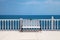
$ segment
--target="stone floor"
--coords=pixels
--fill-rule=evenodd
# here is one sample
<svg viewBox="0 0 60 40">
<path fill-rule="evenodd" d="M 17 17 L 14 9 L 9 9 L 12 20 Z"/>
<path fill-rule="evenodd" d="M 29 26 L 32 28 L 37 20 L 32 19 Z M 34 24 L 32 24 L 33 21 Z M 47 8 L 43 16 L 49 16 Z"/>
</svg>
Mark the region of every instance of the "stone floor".
<svg viewBox="0 0 60 40">
<path fill-rule="evenodd" d="M 60 40 L 60 31 L 47 31 L 35 32 L 25 32 L 13 31 L 0 31 L 0 40 Z"/>
</svg>

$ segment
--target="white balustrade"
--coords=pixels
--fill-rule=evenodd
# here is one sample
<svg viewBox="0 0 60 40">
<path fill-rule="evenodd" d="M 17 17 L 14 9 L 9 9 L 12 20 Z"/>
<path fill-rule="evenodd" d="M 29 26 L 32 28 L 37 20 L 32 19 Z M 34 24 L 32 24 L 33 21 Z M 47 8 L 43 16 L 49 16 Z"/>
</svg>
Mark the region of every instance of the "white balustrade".
<svg viewBox="0 0 60 40">
<path fill-rule="evenodd" d="M 60 21 L 60 19 L 54 19 L 54 17 L 52 16 L 52 19 L 32 19 L 31 21 L 30 19 L 0 19 L 0 30 L 2 26 L 2 30 L 4 30 L 5 29 L 6 30 L 6 27 L 7 29 L 11 30 L 11 27 L 14 30 L 14 28 L 16 25 L 19 25 L 16 27 L 17 28 L 17 30 L 19 30 L 24 27 L 23 26 L 25 26 L 24 28 L 41 28 L 42 30 L 47 30 L 48 29 L 48 30 L 53 30 L 56 29 L 57 30 L 59 29 L 59 23 L 60 23 L 59 21 Z M 16 25 L 14 23 L 17 23 L 13 21 L 18 21 L 18 24 L 16 24 Z M 1 22 L 3 23 L 1 24 Z M 40 26 L 40 27 L 37 27 Z M 9 22 L 9 21 L 11 21 Z M 9 24 L 9 23 L 11 23 Z M 7 25 L 8 24 L 8 26 Z M 1 26 L 1 25 L 3 25 Z M 30 26 L 28 27 L 28 26 Z M 33 27 L 33 26 L 35 26 Z M 45 27 L 43 28 L 43 27 Z M 12 23 L 11 22 L 12 22 Z M 9 25 L 10 25 L 10 26 Z M 15 26 L 14 25 L 15 25 Z M 20 26 L 19 26 L 20 25 Z M 44 25 L 44 26 L 43 26 Z M 9 28 L 10 28 L 10 29 Z M 19 29 L 20 28 L 20 29 Z M 50 29 L 51 28 L 51 29 Z"/>
</svg>

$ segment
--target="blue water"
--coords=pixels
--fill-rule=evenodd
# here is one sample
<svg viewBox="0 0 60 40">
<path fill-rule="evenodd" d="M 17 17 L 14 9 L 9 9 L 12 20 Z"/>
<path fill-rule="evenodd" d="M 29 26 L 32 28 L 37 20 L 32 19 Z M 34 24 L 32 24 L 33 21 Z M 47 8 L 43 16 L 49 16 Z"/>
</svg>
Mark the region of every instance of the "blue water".
<svg viewBox="0 0 60 40">
<path fill-rule="evenodd" d="M 51 19 L 52 16 L 54 16 L 55 19 L 60 19 L 60 15 L 4 15 L 0 15 L 0 19 L 18 19 L 22 18 L 27 19 Z"/>
</svg>

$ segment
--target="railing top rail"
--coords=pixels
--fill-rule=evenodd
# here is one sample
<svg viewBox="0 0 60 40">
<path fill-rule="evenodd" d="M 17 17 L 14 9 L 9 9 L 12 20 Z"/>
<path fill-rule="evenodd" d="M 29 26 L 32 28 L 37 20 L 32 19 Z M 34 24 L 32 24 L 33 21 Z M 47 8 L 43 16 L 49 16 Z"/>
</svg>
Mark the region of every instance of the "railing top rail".
<svg viewBox="0 0 60 40">
<path fill-rule="evenodd" d="M 8 20 L 6 21 L 13 20 L 20 20 L 18 19 L 0 19 L 0 21 L 3 20 Z"/>
<path fill-rule="evenodd" d="M 21 20 L 19 19 L 0 19 L 1 20 Z M 34 20 L 53 20 L 51 19 L 31 19 Z M 25 20 L 31 20 L 29 19 L 22 19 Z M 52 19 L 55 20 L 60 20 L 60 19 Z"/>
</svg>

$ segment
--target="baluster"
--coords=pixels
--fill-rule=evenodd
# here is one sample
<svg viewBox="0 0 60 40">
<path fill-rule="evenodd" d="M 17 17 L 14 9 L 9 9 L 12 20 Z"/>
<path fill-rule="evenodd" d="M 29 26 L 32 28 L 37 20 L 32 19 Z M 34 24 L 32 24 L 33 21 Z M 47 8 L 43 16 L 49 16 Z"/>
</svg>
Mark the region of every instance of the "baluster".
<svg viewBox="0 0 60 40">
<path fill-rule="evenodd" d="M 4 26 L 3 21 L 5 20 L 2 20 L 2 30 L 4 30 L 3 27 Z"/>
<path fill-rule="evenodd" d="M 1 29 L 1 19 L 0 21 L 0 31 Z"/>
<path fill-rule="evenodd" d="M 14 29 L 14 19 L 13 21 L 13 31 Z"/>
<path fill-rule="evenodd" d="M 16 31 L 17 26 L 16 28 L 16 25 L 17 21 L 15 19 L 15 27 L 14 27 Z"/>
<path fill-rule="evenodd" d="M 45 29 L 45 19 L 44 21 L 44 31 Z"/>
<path fill-rule="evenodd" d="M 10 21 L 10 31 L 11 29 L 11 19 Z"/>
<path fill-rule="evenodd" d="M 55 26 L 54 24 L 55 27 L 55 31 L 57 29 L 56 20 L 55 21 Z"/>
<path fill-rule="evenodd" d="M 24 31 L 22 29 L 23 24 L 23 20 L 24 19 L 20 18 L 20 31 Z"/>
<path fill-rule="evenodd" d="M 58 31 L 58 27 L 59 23 L 58 24 L 59 20 L 57 20 L 57 29 Z"/>
<path fill-rule="evenodd" d="M 1 21 L 1 31 L 2 29 L 2 19 Z"/>
<path fill-rule="evenodd" d="M 54 17 L 52 15 L 51 26 L 52 29 L 50 30 L 53 30 L 53 25 Z"/>
<path fill-rule="evenodd" d="M 55 20 L 53 22 L 53 30 L 55 30 L 56 29 Z"/>
<path fill-rule="evenodd" d="M 47 19 L 46 21 L 46 31 L 47 29 Z"/>
<path fill-rule="evenodd" d="M 4 29 L 4 25 L 5 27 L 4 22 L 6 20 L 3 20 L 2 27 L 3 25 L 3 31 Z"/>
<path fill-rule="evenodd" d="M 54 29 L 52 30 L 56 30 L 56 26 L 57 28 L 56 24 L 56 20 L 54 20 L 54 24 L 53 25 Z"/>
<path fill-rule="evenodd" d="M 49 19 L 49 31 L 50 29 L 50 25 L 51 27 L 50 23 L 51 24 Z"/>
<path fill-rule="evenodd" d="M 10 28 L 9 29 L 10 26 L 10 21 L 8 19 L 8 31 Z"/>
<path fill-rule="evenodd" d="M 6 29 L 6 19 L 5 21 L 5 31 Z"/>
<path fill-rule="evenodd" d="M 7 28 L 7 19 L 6 21 L 6 30 Z"/>
<path fill-rule="evenodd" d="M 41 30 L 42 28 L 42 19 L 41 21 Z"/>
<path fill-rule="evenodd" d="M 19 19 L 18 22 L 18 29 L 19 31 L 19 27 L 20 23 L 19 25 Z"/>
</svg>

